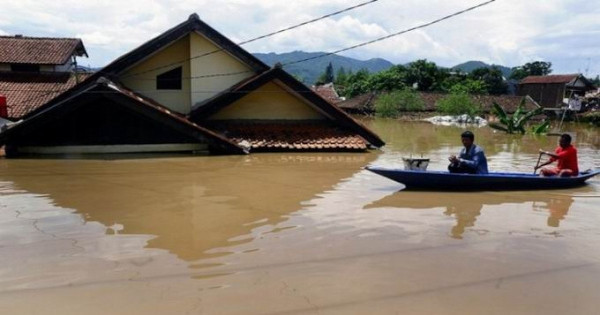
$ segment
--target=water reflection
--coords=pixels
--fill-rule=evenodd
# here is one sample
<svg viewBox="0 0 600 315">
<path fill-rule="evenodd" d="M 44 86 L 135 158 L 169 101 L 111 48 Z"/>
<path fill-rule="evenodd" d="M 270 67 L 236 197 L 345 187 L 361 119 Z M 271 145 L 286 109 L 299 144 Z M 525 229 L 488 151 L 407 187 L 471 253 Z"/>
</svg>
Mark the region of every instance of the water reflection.
<svg viewBox="0 0 600 315">
<path fill-rule="evenodd" d="M 377 153 L 358 154 L 266 154 L 243 157 L 203 157 L 160 159 L 106 161 L 74 160 L 65 161 L 47 160 L 10 160 L 0 178 L 13 182 L 17 189 L 48 196 L 56 206 L 75 210 L 84 217 L 86 221 L 99 222 L 108 227 L 106 232 L 134 235 L 154 235 L 146 247 L 165 249 L 188 262 L 211 256 L 211 249 L 252 241 L 252 230 L 260 228 L 261 233 L 278 231 L 277 224 L 285 220 L 286 216 L 302 207 L 301 203 L 330 188 L 344 178 L 349 177 L 374 159 Z"/>
<path fill-rule="evenodd" d="M 512 208 L 519 207 L 531 207 L 532 211 L 543 211 L 548 213 L 547 227 L 559 227 L 559 222 L 565 218 L 574 200 L 570 195 L 573 190 L 563 190 L 559 193 L 538 191 L 530 192 L 510 192 L 506 193 L 498 192 L 466 193 L 459 193 L 398 191 L 381 199 L 369 204 L 363 208 L 367 209 L 388 208 L 395 208 L 399 210 L 410 211 L 422 209 L 442 209 L 442 214 L 455 218 L 455 224 L 450 228 L 449 235 L 453 238 L 462 239 L 465 231 L 475 227 L 479 216 L 493 206 L 502 206 L 494 209 L 498 211 L 508 211 Z M 575 190 L 579 193 L 594 192 L 593 187 L 587 186 Z"/>
</svg>

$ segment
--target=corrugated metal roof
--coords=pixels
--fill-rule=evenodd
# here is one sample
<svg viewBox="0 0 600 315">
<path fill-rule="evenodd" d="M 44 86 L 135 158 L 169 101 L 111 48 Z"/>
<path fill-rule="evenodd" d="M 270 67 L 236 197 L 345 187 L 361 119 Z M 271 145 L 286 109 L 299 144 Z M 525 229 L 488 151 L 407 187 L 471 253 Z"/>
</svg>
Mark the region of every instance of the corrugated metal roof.
<svg viewBox="0 0 600 315">
<path fill-rule="evenodd" d="M 81 40 L 74 38 L 58 38 L 32 37 L 0 36 L 0 63 L 27 64 L 61 65 L 66 63 L 72 55 L 81 56 L 88 56 Z"/>
<path fill-rule="evenodd" d="M 9 118 L 14 120 L 19 119 L 28 113 L 34 110 L 75 85 L 77 81 L 74 75 L 70 73 L 56 72 L 26 73 L 20 72 L 0 72 L 0 94 L 7 96 L 7 102 Z M 78 76 L 79 81 L 83 80 L 91 74 L 81 72 Z"/>
<path fill-rule="evenodd" d="M 536 76 L 529 76 L 520 81 L 519 84 L 539 84 L 562 83 L 568 83 L 578 78 L 580 74 L 567 74 L 565 75 L 558 75 Z"/>
</svg>

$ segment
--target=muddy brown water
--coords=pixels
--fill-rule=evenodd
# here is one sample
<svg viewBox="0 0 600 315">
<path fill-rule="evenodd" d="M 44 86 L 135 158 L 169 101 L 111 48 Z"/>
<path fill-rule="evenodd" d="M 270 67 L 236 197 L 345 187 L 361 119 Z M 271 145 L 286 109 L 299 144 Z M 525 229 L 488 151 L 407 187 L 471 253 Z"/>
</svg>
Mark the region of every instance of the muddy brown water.
<svg viewBox="0 0 600 315">
<path fill-rule="evenodd" d="M 367 124 L 388 142 L 384 150 L 361 154 L 345 153 L 285 153 L 236 156 L 131 157 L 124 159 L 0 159 L 0 314 L 260 314 L 295 313 L 344 314 L 378 313 L 385 314 L 593 314 L 600 296 L 600 178 L 593 178 L 587 186 L 575 189 L 548 191 L 447 193 L 401 191 L 404 186 L 363 170 L 364 165 L 401 166 L 401 157 L 422 155 L 432 159 L 429 169 L 445 169 L 448 156 L 460 150 L 460 128 L 386 120 L 366 120 Z M 490 170 L 532 172 L 539 148 L 552 149 L 557 143 L 557 136 L 510 136 L 493 132 L 488 128 L 471 128 L 488 155 Z M 581 169 L 600 166 L 600 135 L 598 129 L 569 125 L 579 150 Z"/>
</svg>

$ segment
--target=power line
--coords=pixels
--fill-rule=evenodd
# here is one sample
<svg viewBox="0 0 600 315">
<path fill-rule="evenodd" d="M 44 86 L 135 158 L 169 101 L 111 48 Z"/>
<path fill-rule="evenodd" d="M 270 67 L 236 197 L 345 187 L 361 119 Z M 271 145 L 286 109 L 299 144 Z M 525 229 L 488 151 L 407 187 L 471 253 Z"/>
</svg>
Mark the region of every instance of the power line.
<svg viewBox="0 0 600 315">
<path fill-rule="evenodd" d="M 242 45 L 246 44 L 282 33 L 288 31 L 313 23 L 327 18 L 347 12 L 378 1 L 380 0 L 371 0 L 366 2 L 324 15 L 320 17 L 310 20 L 288 27 L 263 35 L 247 40 L 237 43 L 237 45 Z M 197 59 L 220 52 L 226 49 L 224 48 L 218 48 L 218 49 L 192 57 L 165 65 L 145 70 L 140 72 L 129 74 L 123 77 L 124 78 L 141 75 L 146 73 L 151 72 L 183 63 L 195 59 Z"/>
<path fill-rule="evenodd" d="M 480 4 L 454 13 L 435 20 L 427 23 L 423 24 L 401 31 L 382 37 L 355 45 L 345 48 L 315 56 L 302 59 L 282 64 L 282 66 L 286 66 L 320 58 L 335 54 L 364 46 L 387 39 L 419 29 L 424 28 L 443 21 L 476 9 L 487 5 L 497 0 L 491 0 Z"/>
</svg>

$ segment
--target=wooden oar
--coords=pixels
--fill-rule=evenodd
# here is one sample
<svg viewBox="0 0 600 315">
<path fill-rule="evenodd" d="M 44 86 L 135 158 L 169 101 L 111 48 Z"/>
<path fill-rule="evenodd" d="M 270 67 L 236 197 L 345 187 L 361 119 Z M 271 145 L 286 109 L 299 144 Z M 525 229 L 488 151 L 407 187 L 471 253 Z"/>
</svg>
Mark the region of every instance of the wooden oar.
<svg viewBox="0 0 600 315">
<path fill-rule="evenodd" d="M 539 164 L 541 160 L 542 154 L 545 154 L 543 153 L 545 152 L 540 150 L 537 162 L 535 168 L 534 166 L 534 170 L 533 175 L 535 175 L 537 171 L 538 167 L 539 169 Z"/>
</svg>

